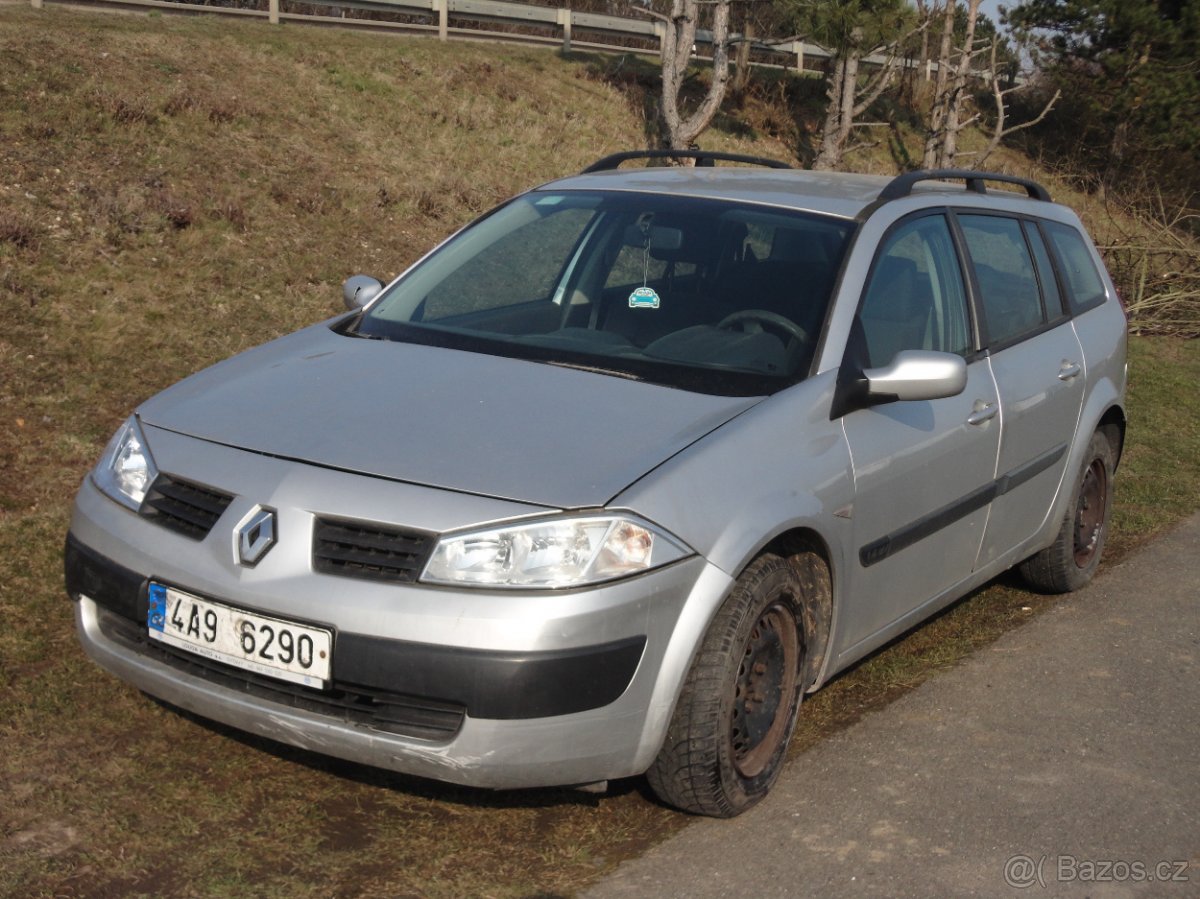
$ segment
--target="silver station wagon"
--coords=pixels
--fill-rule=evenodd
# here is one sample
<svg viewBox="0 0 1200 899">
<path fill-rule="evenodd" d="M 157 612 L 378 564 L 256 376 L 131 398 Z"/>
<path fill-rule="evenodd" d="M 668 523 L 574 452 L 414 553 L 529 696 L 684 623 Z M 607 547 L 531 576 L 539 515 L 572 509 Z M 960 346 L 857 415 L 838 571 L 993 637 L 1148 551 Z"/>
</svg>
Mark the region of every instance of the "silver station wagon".
<svg viewBox="0 0 1200 899">
<path fill-rule="evenodd" d="M 802 696 L 914 624 L 1014 565 L 1041 591 L 1072 591 L 1094 575 L 1104 544 L 1125 428 L 1126 322 L 1109 277 L 1076 215 L 1029 180 L 973 171 L 914 172 L 891 179 L 794 171 L 725 153 L 623 153 L 515 198 L 459 232 L 386 287 L 364 275 L 345 282 L 347 312 L 204 370 L 146 402 L 119 429 L 79 491 L 65 550 L 66 579 L 83 647 L 99 665 L 166 703 L 273 740 L 386 769 L 477 787 L 588 786 L 644 773 L 661 799 L 689 812 L 731 817 L 762 799 L 781 769 Z M 690 156 L 695 166 L 620 167 L 628 158 Z"/>
</svg>

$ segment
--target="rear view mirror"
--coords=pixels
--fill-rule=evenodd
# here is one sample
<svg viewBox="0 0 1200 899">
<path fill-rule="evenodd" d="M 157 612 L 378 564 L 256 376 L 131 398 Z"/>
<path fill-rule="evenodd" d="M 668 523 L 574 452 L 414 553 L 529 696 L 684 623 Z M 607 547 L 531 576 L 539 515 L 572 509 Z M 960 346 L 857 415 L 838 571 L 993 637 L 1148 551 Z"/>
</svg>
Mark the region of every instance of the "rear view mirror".
<svg viewBox="0 0 1200 899">
<path fill-rule="evenodd" d="M 648 231 L 635 224 L 626 228 L 623 237 L 623 241 L 626 246 L 639 247 L 646 247 L 649 238 L 649 251 L 678 251 L 683 245 L 683 233 L 681 229 L 663 226 L 650 226 Z"/>
</svg>

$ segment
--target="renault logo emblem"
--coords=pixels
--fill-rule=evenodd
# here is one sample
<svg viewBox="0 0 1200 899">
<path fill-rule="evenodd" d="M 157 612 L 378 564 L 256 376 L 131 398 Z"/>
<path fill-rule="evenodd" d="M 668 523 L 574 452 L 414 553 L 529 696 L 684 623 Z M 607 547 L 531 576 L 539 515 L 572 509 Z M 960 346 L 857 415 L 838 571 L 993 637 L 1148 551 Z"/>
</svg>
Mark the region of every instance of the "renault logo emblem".
<svg viewBox="0 0 1200 899">
<path fill-rule="evenodd" d="M 277 541 L 277 524 L 275 511 L 259 506 L 243 521 L 236 531 L 238 562 L 247 567 L 254 567 Z"/>
</svg>

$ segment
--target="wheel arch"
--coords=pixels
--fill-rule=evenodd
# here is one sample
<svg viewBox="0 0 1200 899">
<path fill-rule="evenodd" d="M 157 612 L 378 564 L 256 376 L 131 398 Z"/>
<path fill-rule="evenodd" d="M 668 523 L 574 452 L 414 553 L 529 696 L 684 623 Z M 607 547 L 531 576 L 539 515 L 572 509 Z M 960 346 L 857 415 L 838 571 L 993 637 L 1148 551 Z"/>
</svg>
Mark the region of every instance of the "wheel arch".
<svg viewBox="0 0 1200 899">
<path fill-rule="evenodd" d="M 672 644 L 651 704 L 652 712 L 647 718 L 635 765 L 645 771 L 657 754 L 679 698 L 685 678 L 719 609 L 726 601 L 742 573 L 757 559 L 767 553 L 791 560 L 806 583 L 804 558 L 818 557 L 825 573 L 823 582 L 818 576 L 817 587 L 824 590 L 823 598 L 815 602 L 806 596 L 802 636 L 805 662 L 802 674 L 802 689 L 806 692 L 822 678 L 829 652 L 833 621 L 833 581 L 836 564 L 835 555 L 828 540 L 816 529 L 807 525 L 794 525 L 769 537 L 745 554 L 731 574 L 724 567 L 710 566 L 705 576 L 706 584 L 696 593 L 709 599 L 682 616 L 671 638 Z"/>
<path fill-rule="evenodd" d="M 803 604 L 802 636 L 804 647 L 804 669 L 802 675 L 802 689 L 807 691 L 821 676 L 829 650 L 833 616 L 833 561 L 829 545 L 818 531 L 805 527 L 797 527 L 784 532 L 771 539 L 753 558 L 769 553 L 785 558 L 794 566 L 806 588 Z"/>
<path fill-rule="evenodd" d="M 1114 404 L 1106 410 L 1097 423 L 1096 430 L 1105 434 L 1113 448 L 1114 454 L 1114 471 L 1119 465 L 1122 457 L 1127 427 L 1127 419 L 1123 408 L 1119 404 Z"/>
</svg>

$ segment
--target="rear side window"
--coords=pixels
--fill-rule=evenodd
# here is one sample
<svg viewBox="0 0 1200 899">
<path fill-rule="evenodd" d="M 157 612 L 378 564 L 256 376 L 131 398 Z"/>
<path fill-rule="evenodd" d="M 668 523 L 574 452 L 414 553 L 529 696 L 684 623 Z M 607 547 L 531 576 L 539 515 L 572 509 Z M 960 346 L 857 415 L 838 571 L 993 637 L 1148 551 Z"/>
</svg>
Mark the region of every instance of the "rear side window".
<svg viewBox="0 0 1200 899">
<path fill-rule="evenodd" d="M 990 345 L 1006 343 L 1041 326 L 1046 320 L 1039 283 L 1020 220 L 995 216 L 959 215 L 959 220 L 977 280 Z"/>
<path fill-rule="evenodd" d="M 1084 238 L 1075 228 L 1055 222 L 1045 222 L 1044 226 L 1057 258 L 1072 312 L 1080 312 L 1105 302 L 1106 293 L 1104 285 Z"/>
</svg>

